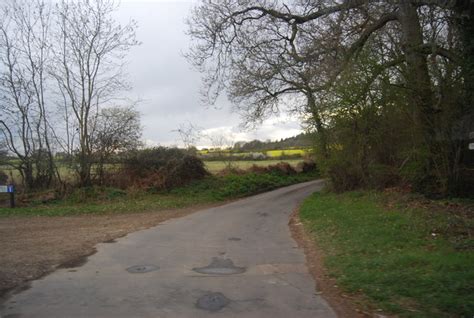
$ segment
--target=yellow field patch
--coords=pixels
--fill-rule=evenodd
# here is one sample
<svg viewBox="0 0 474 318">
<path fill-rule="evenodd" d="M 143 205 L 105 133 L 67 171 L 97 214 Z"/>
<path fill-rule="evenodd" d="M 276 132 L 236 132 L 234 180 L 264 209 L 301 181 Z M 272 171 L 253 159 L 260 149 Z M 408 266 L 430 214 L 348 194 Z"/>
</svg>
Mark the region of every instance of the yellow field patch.
<svg viewBox="0 0 474 318">
<path fill-rule="evenodd" d="M 266 151 L 265 154 L 269 157 L 277 157 L 293 155 L 300 155 L 304 156 L 304 155 L 308 154 L 309 151 L 305 149 L 288 149 L 286 150 L 274 150 Z"/>
</svg>

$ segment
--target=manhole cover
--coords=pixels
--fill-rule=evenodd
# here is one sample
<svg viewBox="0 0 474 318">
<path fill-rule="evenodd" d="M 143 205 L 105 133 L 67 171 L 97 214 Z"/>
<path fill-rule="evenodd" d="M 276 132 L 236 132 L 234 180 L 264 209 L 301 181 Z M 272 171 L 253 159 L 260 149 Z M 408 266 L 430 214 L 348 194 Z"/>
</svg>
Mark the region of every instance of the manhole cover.
<svg viewBox="0 0 474 318">
<path fill-rule="evenodd" d="M 152 265 L 136 265 L 126 269 L 128 272 L 133 273 L 145 273 L 157 270 L 159 269 L 159 267 Z"/>
<path fill-rule="evenodd" d="M 229 304 L 230 300 L 223 295 L 222 293 L 218 292 L 213 292 L 215 293 L 210 293 L 206 294 L 198 299 L 196 305 L 199 309 L 207 310 L 212 312 L 217 311 L 223 308 Z"/>
<path fill-rule="evenodd" d="M 226 259 L 222 258 L 214 257 L 209 265 L 204 267 L 194 268 L 193 267 L 193 271 L 203 274 L 214 275 L 227 275 L 238 274 L 242 273 L 246 271 L 246 267 L 239 267 L 235 266 L 231 259 Z"/>
</svg>

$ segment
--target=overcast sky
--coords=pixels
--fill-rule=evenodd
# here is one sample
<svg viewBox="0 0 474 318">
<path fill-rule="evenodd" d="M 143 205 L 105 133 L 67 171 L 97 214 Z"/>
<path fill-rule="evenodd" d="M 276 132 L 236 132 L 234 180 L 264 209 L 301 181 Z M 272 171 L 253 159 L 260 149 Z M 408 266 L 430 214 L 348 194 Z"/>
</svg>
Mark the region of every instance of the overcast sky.
<svg viewBox="0 0 474 318">
<path fill-rule="evenodd" d="M 144 128 L 143 137 L 148 145 L 180 145 L 179 135 L 174 131 L 181 125 L 190 123 L 203 129 L 205 134 L 223 135 L 234 141 L 261 139 L 278 139 L 293 136 L 299 133 L 301 129 L 297 118 L 281 117 L 268 120 L 256 130 L 244 131 L 239 128 L 241 121 L 238 114 L 232 112 L 231 105 L 224 96 L 215 107 L 204 106 L 200 101 L 199 91 L 201 87 L 201 75 L 190 67 L 183 54 L 188 49 L 190 40 L 185 33 L 186 27 L 184 22 L 196 0 L 122 0 L 117 16 L 122 25 L 132 19 L 138 21 L 137 38 L 143 44 L 132 49 L 130 53 L 128 71 L 133 88 L 128 94 L 133 98 L 139 98 L 143 100 L 138 107 Z M 203 139 L 196 143 L 200 147 L 211 145 L 208 139 Z"/>
</svg>

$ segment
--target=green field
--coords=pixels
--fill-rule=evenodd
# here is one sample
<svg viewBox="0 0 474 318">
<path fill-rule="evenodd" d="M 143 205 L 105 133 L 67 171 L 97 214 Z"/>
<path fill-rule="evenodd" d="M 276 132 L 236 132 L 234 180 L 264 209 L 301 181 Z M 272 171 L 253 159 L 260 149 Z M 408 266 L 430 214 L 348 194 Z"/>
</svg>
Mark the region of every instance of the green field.
<svg viewBox="0 0 474 318">
<path fill-rule="evenodd" d="M 433 203 L 426 207 L 420 205 L 420 201 L 413 201 L 414 207 L 403 203 L 406 198 L 387 201 L 388 195 L 380 193 L 353 192 L 344 194 L 316 193 L 304 202 L 300 215 L 305 227 L 325 253 L 325 265 L 331 275 L 337 279 L 337 283 L 344 291 L 361 296 L 369 302 L 362 302 L 373 310 L 380 309 L 387 313 L 396 314 L 401 317 L 472 317 L 474 310 L 474 242 L 467 234 L 473 226 L 472 220 L 447 210 L 446 205 Z"/>
<path fill-rule="evenodd" d="M 281 162 L 286 162 L 295 167 L 299 163 L 303 161 L 303 159 L 292 159 L 288 160 L 266 160 L 244 161 L 227 161 L 229 162 L 221 161 L 205 161 L 206 168 L 212 173 L 217 173 L 223 169 L 230 164 L 232 168 L 244 169 L 244 170 L 249 168 L 253 165 L 264 167 L 271 165 L 274 165 Z"/>
<path fill-rule="evenodd" d="M 73 181 L 75 177 L 75 173 L 73 169 L 73 168 L 70 167 L 60 163 L 61 164 L 58 164 L 59 175 L 60 175 L 63 181 Z M 17 184 L 21 183 L 21 176 L 18 170 L 14 169 L 10 166 L 0 166 L 0 170 L 5 172 L 10 178 L 13 178 L 13 183 L 17 183 Z M 111 168 L 112 169 L 118 166 L 117 165 L 109 164 L 108 164 L 108 168 L 107 169 Z"/>
</svg>

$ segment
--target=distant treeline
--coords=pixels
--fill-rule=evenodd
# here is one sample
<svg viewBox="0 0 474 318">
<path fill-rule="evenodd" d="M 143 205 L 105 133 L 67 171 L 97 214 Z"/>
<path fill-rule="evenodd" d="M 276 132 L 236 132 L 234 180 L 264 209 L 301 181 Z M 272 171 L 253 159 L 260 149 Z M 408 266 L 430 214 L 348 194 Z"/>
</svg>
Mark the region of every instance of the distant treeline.
<svg viewBox="0 0 474 318">
<path fill-rule="evenodd" d="M 234 146 L 229 149 L 235 152 L 263 152 L 271 150 L 283 150 L 299 148 L 308 148 L 312 147 L 314 140 L 314 135 L 312 140 L 312 134 L 308 133 L 302 133 L 296 136 L 283 139 L 271 141 L 272 140 L 263 141 L 259 140 L 245 141 L 239 141 L 234 144 Z M 201 149 L 205 151 L 213 149 Z"/>
</svg>

